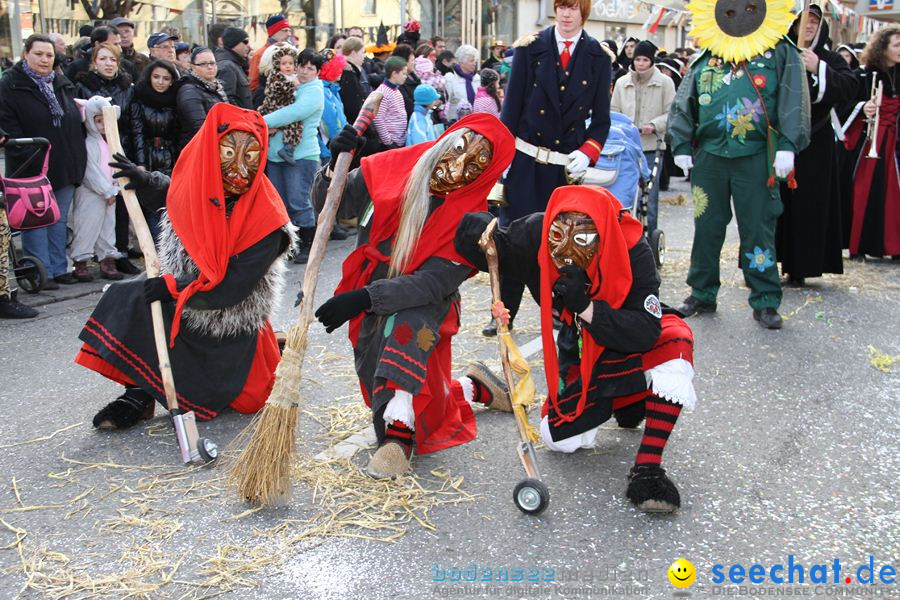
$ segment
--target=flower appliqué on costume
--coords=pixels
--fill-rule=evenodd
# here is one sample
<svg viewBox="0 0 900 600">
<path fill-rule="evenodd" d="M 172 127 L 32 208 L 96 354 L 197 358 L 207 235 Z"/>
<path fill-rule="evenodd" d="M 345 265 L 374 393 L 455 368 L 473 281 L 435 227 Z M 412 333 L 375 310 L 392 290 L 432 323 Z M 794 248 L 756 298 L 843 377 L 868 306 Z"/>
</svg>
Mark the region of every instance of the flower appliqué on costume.
<svg viewBox="0 0 900 600">
<path fill-rule="evenodd" d="M 416 333 L 416 343 L 418 348 L 424 352 L 430 351 L 436 340 L 435 333 L 425 326 L 424 326 Z"/>
<path fill-rule="evenodd" d="M 732 137 L 736 137 L 743 143 L 748 132 L 755 130 L 755 128 L 751 121 L 752 121 L 752 115 L 744 113 L 737 117 L 731 124 L 733 127 L 731 135 Z"/>
<path fill-rule="evenodd" d="M 715 116 L 715 120 L 717 121 L 720 128 L 725 129 L 726 134 L 730 134 L 733 128 L 733 121 L 737 118 L 740 105 L 738 104 L 731 106 L 724 102 L 721 112 Z"/>
<path fill-rule="evenodd" d="M 699 218 L 707 209 L 709 200 L 706 192 L 699 186 L 692 186 L 692 197 L 694 205 L 694 217 Z"/>
<path fill-rule="evenodd" d="M 412 328 L 407 323 L 403 323 L 394 328 L 393 335 L 394 339 L 400 344 L 404 346 L 410 342 L 413 336 Z"/>
<path fill-rule="evenodd" d="M 768 268 L 775 264 L 770 248 L 764 250 L 756 245 L 752 253 L 749 252 L 744 254 L 750 262 L 750 269 L 756 268 L 759 272 L 763 272 Z"/>
<path fill-rule="evenodd" d="M 767 81 L 766 77 L 762 74 L 757 73 L 757 74 L 752 75 L 751 80 L 753 82 L 754 86 L 761 89 L 761 88 L 765 87 Z"/>
</svg>

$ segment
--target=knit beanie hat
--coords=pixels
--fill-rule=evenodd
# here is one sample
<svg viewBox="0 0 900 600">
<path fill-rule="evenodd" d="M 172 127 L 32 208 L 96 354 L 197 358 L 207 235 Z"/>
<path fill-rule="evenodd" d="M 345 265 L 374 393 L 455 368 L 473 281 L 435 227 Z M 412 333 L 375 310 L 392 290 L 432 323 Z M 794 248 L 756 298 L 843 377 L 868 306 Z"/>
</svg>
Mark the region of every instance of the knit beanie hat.
<svg viewBox="0 0 900 600">
<path fill-rule="evenodd" d="M 286 18 L 281 15 L 273 15 L 266 20 L 267 35 L 270 37 L 282 29 L 289 28 L 290 26 Z"/>
<path fill-rule="evenodd" d="M 241 29 L 234 27 L 227 27 L 224 31 L 222 35 L 223 46 L 227 49 L 231 49 L 245 40 L 248 39 L 248 35 Z"/>
<path fill-rule="evenodd" d="M 636 45 L 634 51 L 633 58 L 640 56 L 646 57 L 652 62 L 657 51 L 656 46 L 648 40 L 643 40 Z"/>
<path fill-rule="evenodd" d="M 426 106 L 439 99 L 440 96 L 433 86 L 426 84 L 420 84 L 415 88 L 414 95 L 414 104 L 419 105 Z"/>
</svg>

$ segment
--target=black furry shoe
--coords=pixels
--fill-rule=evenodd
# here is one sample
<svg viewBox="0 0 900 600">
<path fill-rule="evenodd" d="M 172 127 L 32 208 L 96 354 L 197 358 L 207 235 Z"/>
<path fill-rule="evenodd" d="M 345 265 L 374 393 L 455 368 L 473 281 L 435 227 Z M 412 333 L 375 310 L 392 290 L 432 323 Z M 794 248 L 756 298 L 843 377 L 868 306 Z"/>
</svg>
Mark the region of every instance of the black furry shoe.
<svg viewBox="0 0 900 600">
<path fill-rule="evenodd" d="M 147 420 L 153 417 L 155 402 L 151 396 L 139 388 L 128 388 L 122 395 L 99 411 L 93 418 L 93 426 L 98 429 L 111 430 L 125 429 L 133 426 L 142 420 Z"/>
<path fill-rule="evenodd" d="M 642 400 L 629 405 L 621 409 L 617 410 L 613 413 L 619 427 L 624 428 L 636 428 L 642 422 L 645 417 L 645 401 Z"/>
<path fill-rule="evenodd" d="M 628 476 L 629 482 L 626 493 L 629 500 L 643 512 L 660 513 L 669 513 L 679 509 L 681 504 L 678 490 L 674 483 L 667 477 L 664 469 L 656 465 L 637 465 L 632 467 Z"/>
</svg>

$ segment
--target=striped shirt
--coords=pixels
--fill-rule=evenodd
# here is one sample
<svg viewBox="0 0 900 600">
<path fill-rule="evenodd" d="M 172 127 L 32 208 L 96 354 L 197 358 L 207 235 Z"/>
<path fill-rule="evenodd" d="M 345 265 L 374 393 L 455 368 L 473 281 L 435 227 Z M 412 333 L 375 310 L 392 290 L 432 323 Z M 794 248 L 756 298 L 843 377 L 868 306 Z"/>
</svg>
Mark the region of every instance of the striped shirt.
<svg viewBox="0 0 900 600">
<path fill-rule="evenodd" d="M 407 118 L 403 96 L 399 89 L 383 82 L 377 89 L 383 96 L 379 110 L 372 124 L 382 144 L 389 146 L 403 146 L 406 140 Z"/>
<path fill-rule="evenodd" d="M 488 113 L 500 118 L 500 111 L 497 106 L 496 100 L 482 88 L 479 88 L 472 106 L 473 110 L 473 113 Z"/>
</svg>

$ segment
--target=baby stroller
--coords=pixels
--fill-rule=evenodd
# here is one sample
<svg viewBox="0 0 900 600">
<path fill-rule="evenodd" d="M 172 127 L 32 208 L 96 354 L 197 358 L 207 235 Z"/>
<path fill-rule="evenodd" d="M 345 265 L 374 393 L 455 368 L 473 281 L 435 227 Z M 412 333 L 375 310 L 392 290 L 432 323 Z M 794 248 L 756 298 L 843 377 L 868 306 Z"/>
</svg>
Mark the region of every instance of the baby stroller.
<svg viewBox="0 0 900 600">
<path fill-rule="evenodd" d="M 14 242 L 10 239 L 9 248 L 10 262 L 18 285 L 28 293 L 37 293 L 41 291 L 48 280 L 48 276 L 45 265 L 36 257 L 28 255 L 19 256 Z M 7 139 L 3 145 L 7 147 L 22 147 L 35 146 L 35 153 L 24 162 L 10 177 L 17 177 L 26 166 L 38 155 L 40 150 L 50 144 L 46 138 L 19 138 L 17 139 Z M 15 238 L 21 235 L 21 231 L 12 231 L 11 236 Z M 0 205 L 5 211 L 6 207 L 2 197 L 0 197 Z"/>
<path fill-rule="evenodd" d="M 594 169 L 589 169 L 589 175 L 579 183 L 601 185 L 610 191 L 631 214 L 643 224 L 644 231 L 653 252 L 657 267 L 662 267 L 665 253 L 665 234 L 659 229 L 648 231 L 648 204 L 650 192 L 655 183 L 658 171 L 662 166 L 662 138 L 657 134 L 657 142 L 652 165 L 648 165 L 642 148 L 639 129 L 624 114 L 610 111 L 611 124 L 608 136 Z"/>
</svg>

